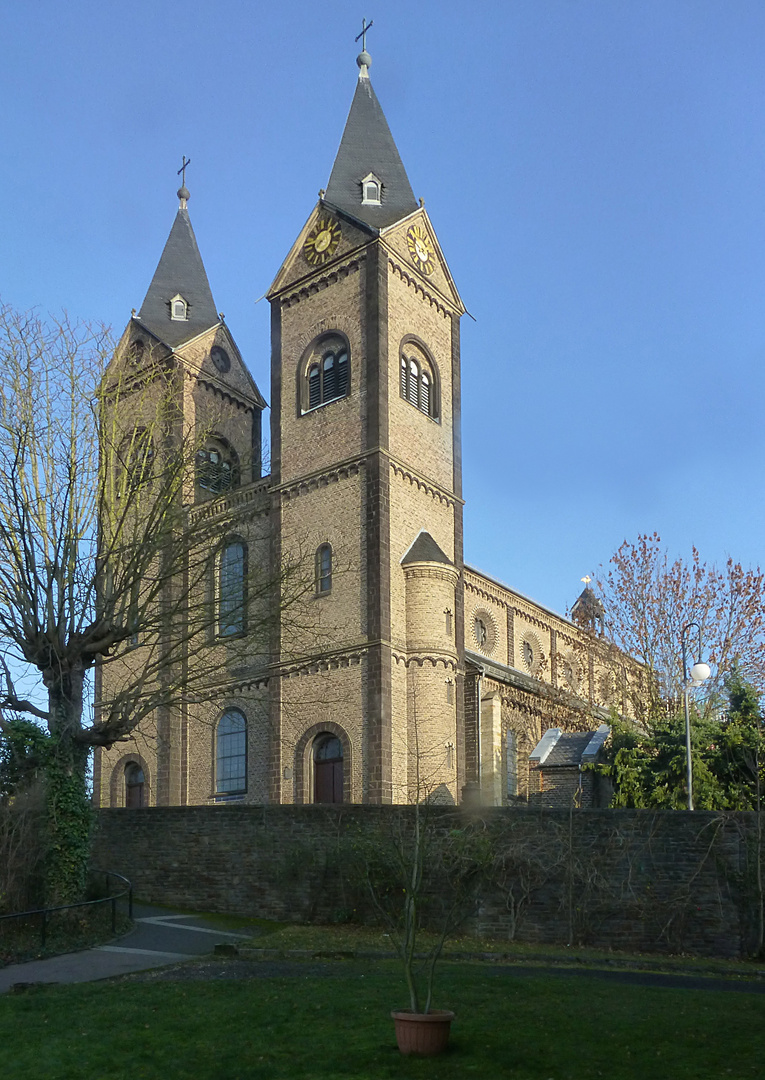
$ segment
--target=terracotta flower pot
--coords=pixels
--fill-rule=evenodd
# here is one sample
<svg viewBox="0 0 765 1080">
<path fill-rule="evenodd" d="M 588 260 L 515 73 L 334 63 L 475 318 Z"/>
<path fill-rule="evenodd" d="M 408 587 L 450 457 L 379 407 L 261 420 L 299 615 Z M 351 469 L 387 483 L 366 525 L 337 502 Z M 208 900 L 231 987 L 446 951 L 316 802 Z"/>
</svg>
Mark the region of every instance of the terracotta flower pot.
<svg viewBox="0 0 765 1080">
<path fill-rule="evenodd" d="M 450 1026 L 455 1014 L 448 1010 L 433 1010 L 426 1014 L 412 1013 L 409 1009 L 391 1012 L 395 1023 L 396 1037 L 400 1052 L 406 1055 L 413 1054 L 428 1056 L 439 1054 L 445 1050 L 449 1040 Z"/>
</svg>

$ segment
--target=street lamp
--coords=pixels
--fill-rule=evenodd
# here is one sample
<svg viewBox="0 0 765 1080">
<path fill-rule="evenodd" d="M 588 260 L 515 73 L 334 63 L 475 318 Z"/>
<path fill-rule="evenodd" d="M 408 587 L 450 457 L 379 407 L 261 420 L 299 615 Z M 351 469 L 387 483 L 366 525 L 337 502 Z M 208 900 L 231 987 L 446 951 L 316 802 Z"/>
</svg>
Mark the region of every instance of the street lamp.
<svg viewBox="0 0 765 1080">
<path fill-rule="evenodd" d="M 709 665 L 701 660 L 701 628 L 697 622 L 689 622 L 682 627 L 681 634 L 681 643 L 683 667 L 683 687 L 686 745 L 687 804 L 689 810 L 693 810 L 693 790 L 690 723 L 688 693 L 689 685 L 696 687 L 700 686 L 710 676 L 711 672 Z M 698 645 L 697 654 L 698 658 L 690 670 L 690 679 L 687 666 L 686 643 L 686 632 L 694 626 L 698 632 Z"/>
</svg>

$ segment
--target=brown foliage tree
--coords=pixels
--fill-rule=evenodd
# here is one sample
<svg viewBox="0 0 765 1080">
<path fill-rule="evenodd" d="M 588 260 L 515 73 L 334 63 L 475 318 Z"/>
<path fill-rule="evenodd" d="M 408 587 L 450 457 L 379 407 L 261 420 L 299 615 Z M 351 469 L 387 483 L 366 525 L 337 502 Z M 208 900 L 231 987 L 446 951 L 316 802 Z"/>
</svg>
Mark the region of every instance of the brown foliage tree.
<svg viewBox="0 0 765 1080">
<path fill-rule="evenodd" d="M 607 633 L 617 646 L 646 665 L 647 676 L 635 703 L 637 716 L 677 712 L 682 694 L 682 628 L 691 621 L 700 624 L 703 658 L 712 667 L 712 675 L 697 694 L 697 706 L 701 712 L 711 713 L 720 707 L 726 677 L 735 666 L 740 677 L 761 692 L 765 689 L 765 577 L 759 568 L 746 569 L 729 558 L 722 569 L 704 562 L 694 547 L 689 561 L 679 558 L 671 560 L 657 533 L 640 535 L 634 543 L 625 541 L 607 564 L 593 576 L 605 608 Z M 697 635 L 693 632 L 687 640 L 689 663 L 696 661 Z"/>
</svg>

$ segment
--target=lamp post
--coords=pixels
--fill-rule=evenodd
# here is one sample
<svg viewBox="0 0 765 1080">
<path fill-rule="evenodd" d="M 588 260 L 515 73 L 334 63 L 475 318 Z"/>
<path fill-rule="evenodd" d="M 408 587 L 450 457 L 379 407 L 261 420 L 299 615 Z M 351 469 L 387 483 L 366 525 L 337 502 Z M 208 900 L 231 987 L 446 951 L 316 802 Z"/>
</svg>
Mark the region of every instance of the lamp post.
<svg viewBox="0 0 765 1080">
<path fill-rule="evenodd" d="M 693 811 L 693 790 L 691 744 L 691 737 L 688 693 L 689 683 L 694 686 L 699 686 L 710 676 L 711 672 L 710 666 L 701 660 L 701 628 L 697 622 L 689 622 L 682 627 L 681 634 L 681 643 L 683 667 L 683 687 L 686 745 L 687 809 Z M 693 627 L 698 631 L 698 639 L 697 660 L 690 670 L 690 680 L 687 664 L 686 632 Z"/>
</svg>

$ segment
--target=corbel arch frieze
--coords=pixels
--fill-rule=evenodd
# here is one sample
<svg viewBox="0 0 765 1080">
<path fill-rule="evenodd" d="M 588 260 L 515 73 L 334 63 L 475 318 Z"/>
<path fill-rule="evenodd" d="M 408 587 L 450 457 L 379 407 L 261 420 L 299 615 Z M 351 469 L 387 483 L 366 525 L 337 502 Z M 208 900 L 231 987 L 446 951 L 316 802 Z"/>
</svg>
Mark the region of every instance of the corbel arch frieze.
<svg viewBox="0 0 765 1080">
<path fill-rule="evenodd" d="M 285 666 L 278 673 L 282 679 L 309 676 L 359 665 L 366 654 L 360 651 L 340 655 L 328 658 L 324 657 L 300 662 Z"/>
<path fill-rule="evenodd" d="M 553 628 L 549 620 L 544 619 L 530 611 L 519 607 L 514 607 L 514 618 L 528 622 L 549 634 L 553 632 Z"/>
<path fill-rule="evenodd" d="M 388 260 L 389 268 L 393 274 L 403 282 L 408 288 L 412 290 L 419 299 L 427 303 L 445 319 L 450 318 L 452 313 L 444 303 L 442 299 L 426 288 L 420 280 L 408 271 L 406 267 L 389 255 Z"/>
<path fill-rule="evenodd" d="M 196 384 L 215 397 L 240 411 L 250 414 L 254 412 L 254 407 L 251 403 L 236 395 L 229 388 L 225 388 L 218 384 L 202 376 L 197 372 L 187 370 L 185 374 L 187 380 Z"/>
<path fill-rule="evenodd" d="M 357 476 L 365 462 L 357 461 L 340 465 L 333 468 L 283 487 L 280 492 L 284 502 L 300 496 L 328 486 L 341 480 Z"/>
<path fill-rule="evenodd" d="M 447 671 L 457 672 L 457 663 L 455 659 L 450 657 L 434 654 L 416 654 L 414 655 L 409 655 L 405 658 L 404 663 L 407 668 L 416 665 L 421 668 L 429 663 L 434 669 L 440 665 Z"/>
<path fill-rule="evenodd" d="M 454 497 L 450 497 L 441 489 L 425 480 L 395 461 L 390 460 L 390 468 L 393 475 L 406 481 L 432 497 L 436 501 L 447 507 L 454 507 L 457 501 Z"/>
<path fill-rule="evenodd" d="M 339 281 L 344 280 L 350 275 L 358 272 L 365 258 L 365 254 L 358 254 L 347 262 L 339 265 L 335 264 L 327 273 L 318 276 L 303 284 L 292 292 L 287 294 L 282 298 L 281 303 L 284 308 L 292 307 L 301 301 L 319 293 Z"/>
</svg>

